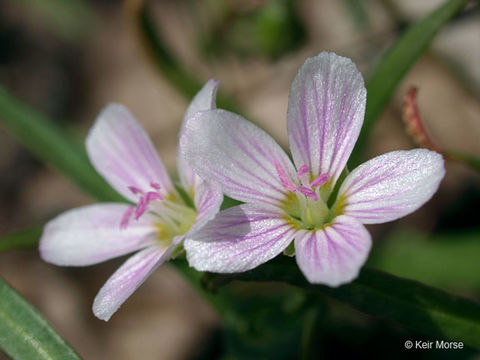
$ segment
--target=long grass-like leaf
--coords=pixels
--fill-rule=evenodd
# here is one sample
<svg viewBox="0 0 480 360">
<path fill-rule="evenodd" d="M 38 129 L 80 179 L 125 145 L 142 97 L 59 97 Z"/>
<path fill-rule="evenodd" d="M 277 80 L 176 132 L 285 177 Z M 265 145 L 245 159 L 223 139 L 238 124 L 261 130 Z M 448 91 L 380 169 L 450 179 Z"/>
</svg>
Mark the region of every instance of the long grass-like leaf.
<svg viewBox="0 0 480 360">
<path fill-rule="evenodd" d="M 56 360 L 60 360 L 81 359 L 76 353 L 66 342 L 39 313 L 34 307 L 30 304 L 17 292 L 0 277 L 0 347 L 10 356 L 15 359 Z"/>
<path fill-rule="evenodd" d="M 106 200 L 121 201 L 122 199 L 93 169 L 83 149 L 78 146 L 60 129 L 51 121 L 16 98 L 0 87 L 0 121 L 13 133 L 15 137 L 35 155 L 61 172 L 87 193 L 99 200 Z"/>
</svg>

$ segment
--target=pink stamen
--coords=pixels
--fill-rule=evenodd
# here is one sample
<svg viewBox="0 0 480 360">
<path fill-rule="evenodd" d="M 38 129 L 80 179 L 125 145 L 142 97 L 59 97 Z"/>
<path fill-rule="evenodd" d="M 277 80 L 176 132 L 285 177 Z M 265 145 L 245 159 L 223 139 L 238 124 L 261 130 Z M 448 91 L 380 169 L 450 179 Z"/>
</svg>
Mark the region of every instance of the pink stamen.
<svg viewBox="0 0 480 360">
<path fill-rule="evenodd" d="M 303 165 L 298 169 L 297 174 L 297 176 L 299 179 L 304 175 L 307 173 L 308 173 L 308 169 L 307 165 Z"/>
<path fill-rule="evenodd" d="M 137 194 L 143 194 L 143 191 L 137 187 L 133 186 L 129 186 L 128 188 L 132 193 L 136 195 Z"/>
<path fill-rule="evenodd" d="M 135 219 L 137 220 L 144 214 L 147 209 L 147 203 L 145 197 L 142 197 L 138 203 L 136 208 L 135 211 Z"/>
<path fill-rule="evenodd" d="M 137 206 L 135 213 L 135 218 L 137 219 L 143 215 L 147 209 L 149 204 L 154 200 L 163 200 L 163 197 L 159 194 L 155 192 L 148 192 L 145 196 L 141 198 Z"/>
<path fill-rule="evenodd" d="M 311 182 L 310 186 L 313 187 L 318 187 L 324 185 L 327 181 L 329 177 L 330 176 L 326 173 L 322 174 L 321 174 Z"/>
<path fill-rule="evenodd" d="M 281 165 L 276 162 L 274 162 L 275 167 L 278 174 L 280 178 L 280 180 L 283 186 L 288 190 L 294 193 L 296 192 L 296 188 L 287 176 L 284 170 L 281 166 Z"/>
<path fill-rule="evenodd" d="M 146 198 L 147 206 L 151 201 L 156 200 L 162 200 L 164 199 L 162 195 L 161 195 L 156 192 L 149 192 L 146 194 Z"/>
<path fill-rule="evenodd" d="M 158 190 L 162 189 L 161 188 L 161 185 L 158 183 L 151 182 L 150 185 L 153 189 Z"/>
<path fill-rule="evenodd" d="M 297 177 L 300 181 L 302 185 L 308 185 L 309 181 L 308 174 L 309 170 L 307 165 L 303 165 L 298 169 L 297 173 Z"/>
<path fill-rule="evenodd" d="M 307 197 L 314 199 L 316 201 L 318 201 L 318 195 L 313 190 L 308 188 L 304 186 L 297 186 L 296 189 L 301 193 Z"/>
<path fill-rule="evenodd" d="M 133 206 L 129 206 L 122 217 L 120 225 L 120 228 L 123 230 L 127 228 L 128 226 L 128 224 L 135 209 L 135 207 Z"/>
</svg>

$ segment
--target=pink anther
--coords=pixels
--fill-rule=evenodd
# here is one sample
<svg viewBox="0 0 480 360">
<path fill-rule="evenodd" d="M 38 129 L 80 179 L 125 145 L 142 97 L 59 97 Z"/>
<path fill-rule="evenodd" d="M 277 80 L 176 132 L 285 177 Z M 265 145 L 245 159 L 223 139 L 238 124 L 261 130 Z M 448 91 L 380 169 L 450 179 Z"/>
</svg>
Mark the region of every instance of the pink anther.
<svg viewBox="0 0 480 360">
<path fill-rule="evenodd" d="M 310 186 L 313 187 L 318 187 L 324 185 L 327 181 L 329 177 L 330 176 L 326 173 L 322 174 L 321 174 L 311 182 Z"/>
<path fill-rule="evenodd" d="M 141 197 L 136 209 L 135 213 L 135 217 L 138 221 L 138 218 L 142 216 L 146 211 L 150 203 L 155 200 L 162 200 L 163 198 L 161 195 L 156 192 L 148 192 L 145 196 Z"/>
<path fill-rule="evenodd" d="M 296 189 L 301 193 L 307 197 L 314 199 L 316 201 L 318 201 L 318 196 L 315 191 L 304 186 L 297 186 Z"/>
<path fill-rule="evenodd" d="M 140 189 L 137 187 L 133 186 L 129 186 L 128 188 L 132 193 L 136 195 L 137 194 L 143 194 L 144 192 Z"/>
<path fill-rule="evenodd" d="M 297 174 L 297 176 L 300 180 L 302 176 L 308 173 L 308 169 L 307 165 L 303 165 L 298 169 Z"/>
<path fill-rule="evenodd" d="M 287 176 L 284 169 L 281 166 L 281 165 L 276 162 L 274 164 L 277 172 L 280 178 L 280 180 L 283 186 L 288 190 L 294 193 L 296 192 L 296 189 L 294 185 Z"/>
<path fill-rule="evenodd" d="M 164 199 L 162 195 L 161 195 L 156 192 L 148 192 L 145 197 L 146 198 L 147 206 L 151 201 L 156 200 L 162 200 Z"/>
<path fill-rule="evenodd" d="M 120 228 L 123 230 L 127 228 L 130 220 L 132 216 L 135 209 L 135 207 L 133 206 L 129 206 L 122 217 L 120 225 Z"/>
<path fill-rule="evenodd" d="M 153 189 L 158 190 L 162 189 L 161 188 L 161 185 L 159 183 L 151 182 L 150 185 Z"/>
</svg>

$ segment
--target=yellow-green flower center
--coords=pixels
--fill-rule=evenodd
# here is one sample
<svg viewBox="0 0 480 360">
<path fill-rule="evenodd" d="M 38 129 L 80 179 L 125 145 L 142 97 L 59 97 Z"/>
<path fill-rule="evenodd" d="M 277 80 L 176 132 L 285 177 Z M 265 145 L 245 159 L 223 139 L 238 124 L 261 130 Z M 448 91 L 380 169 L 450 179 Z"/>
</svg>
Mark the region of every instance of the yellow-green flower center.
<svg viewBox="0 0 480 360">
<path fill-rule="evenodd" d="M 287 215 L 289 221 L 291 221 L 297 228 L 309 230 L 322 228 L 326 224 L 330 222 L 336 214 L 336 211 L 334 211 L 328 207 L 326 202 L 319 196 L 317 200 L 307 197 L 300 193 L 290 193 L 284 203 L 283 209 Z"/>
<path fill-rule="evenodd" d="M 195 222 L 197 214 L 195 210 L 184 204 L 181 199 L 175 199 L 178 201 L 165 201 L 157 211 L 152 210 L 152 214 L 156 216 L 155 226 L 157 229 L 156 240 L 164 246 L 169 246 L 171 243 L 174 237 L 187 233 L 188 231 Z"/>
</svg>

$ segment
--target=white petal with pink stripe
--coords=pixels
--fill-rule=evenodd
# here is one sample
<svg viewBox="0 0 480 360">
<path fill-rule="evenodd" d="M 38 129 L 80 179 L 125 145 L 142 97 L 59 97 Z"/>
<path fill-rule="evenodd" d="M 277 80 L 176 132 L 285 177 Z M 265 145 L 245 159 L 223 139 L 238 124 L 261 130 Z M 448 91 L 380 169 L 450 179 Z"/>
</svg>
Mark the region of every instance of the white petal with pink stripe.
<svg viewBox="0 0 480 360">
<path fill-rule="evenodd" d="M 323 52 L 317 56 L 307 59 L 298 72 L 291 86 L 287 114 L 287 123 L 290 147 L 296 167 L 306 165 L 314 178 L 322 174 L 329 174 L 333 186 L 344 168 L 358 137 L 363 122 L 366 100 L 366 92 L 362 76 L 353 62 L 349 59 L 332 53 Z"/>
<path fill-rule="evenodd" d="M 188 108 L 185 114 L 181 125 L 181 129 L 179 135 L 179 140 L 185 130 L 186 124 L 188 119 L 200 111 L 211 110 L 216 108 L 216 103 L 215 103 L 218 84 L 217 80 L 211 79 L 206 82 L 206 83 L 193 99 Z M 181 142 L 179 142 L 177 149 L 177 167 L 179 176 L 183 187 L 191 197 L 195 197 L 194 190 L 201 180 L 193 171 L 185 158 Z"/>
<path fill-rule="evenodd" d="M 103 203 L 73 209 L 63 213 L 52 220 L 45 226 L 39 248 L 42 259 L 53 264 L 65 266 L 84 266 L 97 263 L 132 252 L 155 243 L 156 231 L 154 224 L 147 218 L 134 222 L 126 229 L 121 229 L 121 218 L 129 206 L 125 204 Z"/>
<path fill-rule="evenodd" d="M 167 249 L 156 246 L 152 246 L 141 251 L 129 258 L 107 281 L 100 290 L 94 300 L 93 309 L 94 314 L 101 320 L 108 321 L 110 318 L 128 298 L 146 279 L 152 272 L 168 258 L 173 250 L 174 246 L 171 246 Z"/>
<path fill-rule="evenodd" d="M 141 126 L 124 106 L 117 104 L 110 104 L 99 115 L 86 140 L 86 147 L 90 160 L 98 173 L 102 175 L 111 186 L 126 198 L 132 201 L 136 200 L 129 188 L 133 187 L 147 192 L 153 182 L 161 185 L 164 196 L 174 190 L 164 166 L 148 136 Z"/>
<path fill-rule="evenodd" d="M 442 155 L 425 149 L 416 149 L 408 151 L 396 151 L 384 154 L 368 161 L 352 171 L 346 178 L 341 187 L 339 193 L 340 211 L 345 214 L 354 217 L 364 224 L 382 223 L 394 220 L 404 216 L 416 210 L 431 198 L 437 190 L 445 172 Z"/>
<path fill-rule="evenodd" d="M 325 284 L 334 287 L 350 282 L 357 277 L 361 267 L 365 262 L 368 256 L 371 246 L 371 239 L 370 235 L 363 225 L 355 219 L 344 215 L 335 218 L 332 224 L 318 230 L 308 231 L 302 230 L 296 235 L 295 244 L 296 259 L 299 266 L 306 278 L 312 283 Z"/>
<path fill-rule="evenodd" d="M 293 239 L 295 230 L 289 222 L 283 218 L 280 213 L 263 209 L 248 205 L 239 205 L 221 212 L 201 230 L 185 241 L 184 245 L 190 265 L 200 271 L 210 271 L 226 273 L 242 272 L 253 268 L 271 259 L 283 251 Z"/>
<path fill-rule="evenodd" d="M 295 171 L 290 160 L 283 150 L 267 133 L 238 115 L 222 110 L 211 110 L 213 111 L 200 112 L 190 118 L 186 125 L 186 129 L 181 139 L 183 143 L 187 160 L 199 176 L 210 182 L 220 184 L 225 194 L 241 201 L 253 203 L 271 207 L 280 207 L 289 192 L 284 187 L 276 168 L 276 163 L 283 169 L 286 177 L 294 181 L 295 177 Z"/>
</svg>

